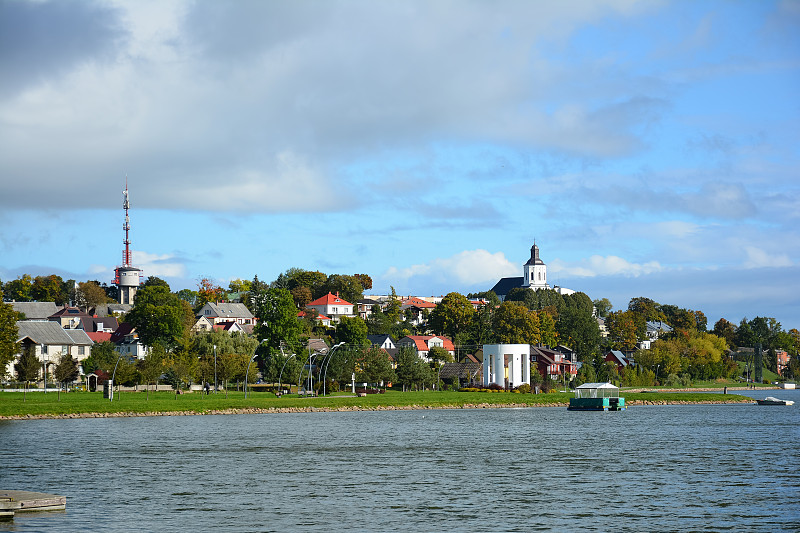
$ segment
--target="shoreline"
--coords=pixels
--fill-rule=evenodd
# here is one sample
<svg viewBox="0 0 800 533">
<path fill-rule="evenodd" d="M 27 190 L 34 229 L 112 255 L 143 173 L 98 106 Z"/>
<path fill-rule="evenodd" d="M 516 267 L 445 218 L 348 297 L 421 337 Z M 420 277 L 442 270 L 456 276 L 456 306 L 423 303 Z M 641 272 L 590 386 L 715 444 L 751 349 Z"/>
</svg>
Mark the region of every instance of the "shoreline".
<svg viewBox="0 0 800 533">
<path fill-rule="evenodd" d="M 181 411 L 105 412 L 71 413 L 67 414 L 33 414 L 0 416 L 0 420 L 82 419 L 91 418 L 129 418 L 167 416 L 239 415 L 248 414 L 273 414 L 296 413 L 383 411 L 476 409 L 567 407 L 569 402 L 550 402 L 532 405 L 518 403 L 498 404 L 483 403 L 477 404 L 447 405 L 394 405 L 367 407 L 355 406 L 325 407 L 315 407 L 311 406 L 301 407 L 237 408 L 200 411 L 185 410 Z M 626 402 L 626 406 L 696 405 L 727 405 L 756 404 L 755 400 L 727 401 L 712 400 L 704 401 L 656 400 L 634 400 Z"/>
</svg>

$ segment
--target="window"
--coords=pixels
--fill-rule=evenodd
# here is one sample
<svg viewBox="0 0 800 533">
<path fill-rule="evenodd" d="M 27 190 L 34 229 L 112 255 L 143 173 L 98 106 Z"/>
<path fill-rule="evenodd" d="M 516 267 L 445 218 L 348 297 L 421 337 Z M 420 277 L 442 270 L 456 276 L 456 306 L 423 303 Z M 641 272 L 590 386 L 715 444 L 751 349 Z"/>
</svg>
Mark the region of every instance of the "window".
<svg viewBox="0 0 800 533">
<path fill-rule="evenodd" d="M 41 353 L 44 354 L 48 354 L 48 346 L 46 345 L 42 345 L 41 348 Z"/>
<path fill-rule="evenodd" d="M 85 355 L 85 347 L 83 346 L 78 346 L 78 355 L 80 356 Z"/>
</svg>

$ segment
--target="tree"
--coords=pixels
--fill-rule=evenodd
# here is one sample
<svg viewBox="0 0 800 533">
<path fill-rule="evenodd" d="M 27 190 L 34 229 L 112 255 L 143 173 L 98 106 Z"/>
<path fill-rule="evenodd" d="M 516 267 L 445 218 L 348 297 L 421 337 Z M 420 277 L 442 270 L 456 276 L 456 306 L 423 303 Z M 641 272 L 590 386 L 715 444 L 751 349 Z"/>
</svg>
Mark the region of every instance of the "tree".
<svg viewBox="0 0 800 533">
<path fill-rule="evenodd" d="M 356 366 L 356 381 L 360 381 L 370 383 L 378 383 L 382 382 L 385 384 L 392 381 L 396 377 L 389 360 L 388 354 L 379 347 L 374 345 L 366 348 L 362 347 L 358 354 Z"/>
<path fill-rule="evenodd" d="M 182 289 L 176 292 L 176 296 L 181 300 L 185 301 L 194 308 L 198 298 L 198 292 L 190 289 Z"/>
<path fill-rule="evenodd" d="M 242 280 L 237 278 L 230 281 L 228 290 L 232 293 L 239 293 L 239 294 L 251 291 L 251 284 L 250 280 Z"/>
<path fill-rule="evenodd" d="M 628 306 L 628 310 L 637 315 L 641 316 L 644 321 L 653 321 L 666 320 L 657 303 L 649 298 L 643 297 L 631 298 Z"/>
<path fill-rule="evenodd" d="M 84 374 L 89 374 L 99 369 L 109 371 L 113 368 L 119 354 L 116 351 L 116 347 L 114 343 L 110 341 L 103 341 L 92 345 L 90 355 L 82 363 Z"/>
<path fill-rule="evenodd" d="M 496 339 L 499 343 L 524 344 L 537 344 L 540 340 L 539 320 L 537 313 L 529 310 L 522 304 L 518 302 L 505 302 L 497 308 L 492 318 L 492 324 Z"/>
<path fill-rule="evenodd" d="M 418 387 L 426 382 L 433 382 L 434 378 L 430 366 L 424 362 L 413 348 L 406 346 L 398 348 L 397 357 L 397 365 L 395 371 L 398 382 L 402 384 L 404 392 L 407 388 Z"/>
<path fill-rule="evenodd" d="M 625 312 L 619 311 L 610 313 L 605 320 L 608 331 L 608 336 L 612 343 L 613 348 L 627 351 L 631 351 L 635 350 L 639 339 L 637 332 L 636 313 L 630 310 Z"/>
<path fill-rule="evenodd" d="M 4 297 L 10 300 L 21 302 L 31 301 L 31 294 L 30 294 L 33 281 L 31 275 L 25 274 L 16 279 L 8 282 L 3 286 Z"/>
<path fill-rule="evenodd" d="M 714 325 L 713 333 L 719 337 L 725 340 L 730 348 L 735 348 L 736 326 L 724 318 L 720 318 Z"/>
<path fill-rule="evenodd" d="M 163 373 L 165 368 L 165 361 L 167 357 L 167 353 L 163 346 L 157 343 L 151 349 L 146 355 L 144 359 L 138 361 L 137 366 L 142 379 L 146 386 L 146 400 L 149 400 L 149 386 L 151 383 L 157 386 L 158 380 Z"/>
<path fill-rule="evenodd" d="M 15 366 L 15 370 L 19 381 L 25 382 L 25 392 L 23 398 L 24 402 L 26 399 L 26 394 L 29 382 L 39 378 L 40 362 L 35 353 L 35 345 L 30 344 L 24 349 L 18 361 Z"/>
<path fill-rule="evenodd" d="M 63 386 L 59 388 L 58 398 L 60 402 L 60 392 L 62 387 L 66 387 L 77 379 L 79 375 L 78 363 L 77 359 L 73 359 L 69 353 L 63 353 L 60 358 L 59 362 L 54 369 L 55 380 Z"/>
<path fill-rule="evenodd" d="M 308 303 L 312 302 L 312 294 L 311 289 L 305 286 L 299 286 L 289 290 L 292 296 L 295 304 L 298 309 L 304 309 Z"/>
<path fill-rule="evenodd" d="M 126 320 L 134 326 L 142 343 L 149 346 L 159 343 L 168 350 L 176 346 L 178 340 L 183 334 L 187 326 L 187 312 L 186 303 L 170 292 L 168 287 L 157 283 L 148 286 L 144 286 L 137 292 L 132 310 L 128 313 Z M 191 309 L 188 309 L 189 321 L 193 318 L 191 314 Z"/>
<path fill-rule="evenodd" d="M 429 325 L 436 334 L 444 334 L 454 339 L 459 336 L 459 334 L 468 330 L 475 310 L 470 301 L 464 296 L 456 292 L 452 292 L 447 294 L 431 313 L 428 322 Z"/>
<path fill-rule="evenodd" d="M 8 366 L 15 358 L 19 350 L 19 345 L 17 341 L 18 333 L 18 328 L 16 324 L 17 316 L 12 305 L 4 303 L 0 301 L 0 380 L 5 380 Z"/>
<path fill-rule="evenodd" d="M 198 283 L 197 298 L 195 305 L 196 309 L 202 308 L 207 302 L 218 302 L 225 299 L 226 295 L 224 289 L 209 278 L 202 278 Z"/>
<path fill-rule="evenodd" d="M 33 301 L 52 301 L 59 305 L 67 304 L 67 291 L 65 291 L 64 282 L 60 276 L 56 275 L 51 275 L 47 276 L 37 276 L 33 281 L 30 291 L 30 296 Z"/>
<path fill-rule="evenodd" d="M 315 293 L 313 297 L 318 298 L 323 296 L 329 292 L 333 294 L 339 294 L 339 297 L 349 302 L 354 304 L 363 298 L 363 287 L 357 277 L 346 275 L 334 274 L 329 276 L 320 289 L 320 293 Z"/>
<path fill-rule="evenodd" d="M 336 338 L 337 342 L 344 342 L 351 346 L 363 346 L 369 343 L 367 338 L 368 330 L 366 322 L 359 317 L 352 317 L 342 316 L 339 323 L 336 327 Z"/>
<path fill-rule="evenodd" d="M 592 302 L 597 312 L 597 316 L 601 318 L 605 318 L 611 310 L 613 306 L 608 298 L 604 298 L 600 299 L 597 299 Z"/>
<path fill-rule="evenodd" d="M 294 304 L 293 298 L 288 290 L 279 288 L 271 288 L 259 294 L 253 295 L 254 309 L 253 313 L 258 322 L 255 328 L 256 338 L 261 339 L 266 339 L 265 345 L 271 353 L 278 350 L 282 341 L 295 353 L 299 348 L 299 335 L 301 331 L 301 327 L 297 317 L 297 309 Z"/>
<path fill-rule="evenodd" d="M 354 274 L 353 277 L 357 279 L 362 286 L 363 290 L 371 290 L 373 286 L 373 281 L 371 277 L 367 274 Z"/>
<path fill-rule="evenodd" d="M 87 310 L 97 306 L 111 301 L 104 290 L 97 281 L 88 281 L 78 283 L 77 289 L 73 291 L 73 298 L 76 305 Z"/>
<path fill-rule="evenodd" d="M 555 347 L 558 343 L 558 334 L 556 328 L 556 322 L 550 313 L 544 310 L 543 310 L 538 313 L 540 325 L 540 342 L 545 345 Z"/>
<path fill-rule="evenodd" d="M 470 293 L 466 296 L 471 299 L 485 300 L 492 307 L 500 305 L 501 301 L 500 299 L 494 291 L 489 290 L 475 293 Z"/>
<path fill-rule="evenodd" d="M 579 360 L 583 362 L 589 362 L 598 351 L 601 340 L 601 336 L 597 320 L 591 314 L 576 308 L 566 308 L 559 313 L 557 321 L 557 329 L 559 336 L 559 342 L 569 346 L 576 351 Z"/>
<path fill-rule="evenodd" d="M 157 286 L 160 287 L 165 287 L 169 292 L 170 288 L 168 283 L 164 280 L 158 277 L 154 276 L 148 276 L 140 288 L 140 290 L 144 288 Z"/>
</svg>

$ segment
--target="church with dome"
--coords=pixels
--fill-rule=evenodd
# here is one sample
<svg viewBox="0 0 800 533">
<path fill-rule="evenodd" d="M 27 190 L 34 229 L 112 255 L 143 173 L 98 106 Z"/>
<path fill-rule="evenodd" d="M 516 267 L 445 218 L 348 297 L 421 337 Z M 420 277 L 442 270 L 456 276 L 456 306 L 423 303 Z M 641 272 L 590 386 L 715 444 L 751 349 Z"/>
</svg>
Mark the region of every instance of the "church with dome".
<svg viewBox="0 0 800 533">
<path fill-rule="evenodd" d="M 491 290 L 503 301 L 510 290 L 517 288 L 526 287 L 532 290 L 551 289 L 563 295 L 574 294 L 576 291 L 557 286 L 551 287 L 547 282 L 547 266 L 540 257 L 539 252 L 539 248 L 535 243 L 531 248 L 531 254 L 530 258 L 523 266 L 523 277 L 509 277 L 500 279 Z"/>
</svg>

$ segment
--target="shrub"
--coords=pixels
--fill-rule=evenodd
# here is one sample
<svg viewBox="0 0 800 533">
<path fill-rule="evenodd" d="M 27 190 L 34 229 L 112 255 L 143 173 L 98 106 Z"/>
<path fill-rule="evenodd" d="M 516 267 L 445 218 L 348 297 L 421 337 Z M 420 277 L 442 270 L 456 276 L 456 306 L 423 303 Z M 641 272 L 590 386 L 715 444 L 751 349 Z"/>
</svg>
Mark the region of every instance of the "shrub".
<svg viewBox="0 0 800 533">
<path fill-rule="evenodd" d="M 525 383 L 517 387 L 516 391 L 520 393 L 527 394 L 531 392 L 531 388 L 530 384 Z"/>
</svg>

